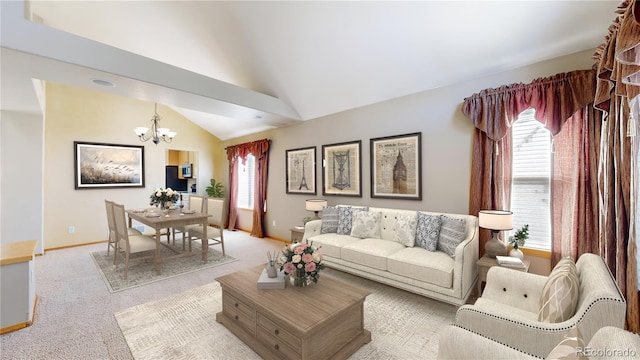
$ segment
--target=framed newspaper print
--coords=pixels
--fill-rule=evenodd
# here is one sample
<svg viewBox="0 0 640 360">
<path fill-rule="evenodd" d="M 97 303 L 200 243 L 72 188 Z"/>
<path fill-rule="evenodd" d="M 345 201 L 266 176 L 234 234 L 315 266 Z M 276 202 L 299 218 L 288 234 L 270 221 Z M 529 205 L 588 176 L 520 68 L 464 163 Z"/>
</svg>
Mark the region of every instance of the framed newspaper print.
<svg viewBox="0 0 640 360">
<path fill-rule="evenodd" d="M 356 141 L 332 144 L 322 146 L 323 158 L 323 195 L 334 195 L 358 197 L 362 197 L 361 186 L 361 140 Z"/>
<path fill-rule="evenodd" d="M 286 150 L 286 193 L 291 194 L 311 194 L 315 195 L 317 193 L 316 186 L 316 146 L 305 148 Z"/>
<path fill-rule="evenodd" d="M 421 185 L 421 133 L 415 133 L 370 139 L 371 161 L 371 198 L 385 198 L 402 199 L 421 200 L 422 196 Z"/>
</svg>

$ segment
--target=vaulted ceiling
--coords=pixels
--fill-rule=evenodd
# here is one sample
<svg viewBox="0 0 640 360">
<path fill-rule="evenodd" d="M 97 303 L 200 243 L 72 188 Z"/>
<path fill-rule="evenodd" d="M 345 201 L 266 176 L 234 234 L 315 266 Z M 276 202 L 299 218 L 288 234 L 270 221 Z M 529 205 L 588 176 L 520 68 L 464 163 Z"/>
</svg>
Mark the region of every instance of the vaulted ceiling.
<svg viewBox="0 0 640 360">
<path fill-rule="evenodd" d="M 224 140 L 327 115 L 496 73 L 596 47 L 602 43 L 619 1 L 399 1 L 377 2 L 271 1 L 1 1 L 2 110 L 40 112 L 31 79 L 39 79 L 108 92 L 170 106 L 211 133 Z M 92 83 L 92 78 L 113 82 L 115 87 L 103 87 Z"/>
</svg>

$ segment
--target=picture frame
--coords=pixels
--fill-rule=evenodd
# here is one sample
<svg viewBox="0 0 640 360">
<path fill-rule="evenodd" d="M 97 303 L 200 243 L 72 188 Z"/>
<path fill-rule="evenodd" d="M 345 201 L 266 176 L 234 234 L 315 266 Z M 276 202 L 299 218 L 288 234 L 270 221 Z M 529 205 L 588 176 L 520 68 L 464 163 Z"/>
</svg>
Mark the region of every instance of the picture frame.
<svg viewBox="0 0 640 360">
<path fill-rule="evenodd" d="M 125 145 L 74 141 L 74 167 L 75 189 L 118 188 L 136 188 L 145 186 L 144 167 L 144 146 Z"/>
<path fill-rule="evenodd" d="M 310 147 L 286 150 L 286 194 L 317 194 L 316 183 L 316 146 Z"/>
<path fill-rule="evenodd" d="M 362 156 L 361 151 L 361 140 L 356 141 L 322 145 L 323 159 L 323 195 L 329 196 L 332 195 L 341 196 L 362 197 L 362 182 L 361 178 L 362 168 L 361 160 Z"/>
<path fill-rule="evenodd" d="M 371 185 L 371 198 L 378 198 L 422 200 L 421 132 L 370 139 Z"/>
</svg>

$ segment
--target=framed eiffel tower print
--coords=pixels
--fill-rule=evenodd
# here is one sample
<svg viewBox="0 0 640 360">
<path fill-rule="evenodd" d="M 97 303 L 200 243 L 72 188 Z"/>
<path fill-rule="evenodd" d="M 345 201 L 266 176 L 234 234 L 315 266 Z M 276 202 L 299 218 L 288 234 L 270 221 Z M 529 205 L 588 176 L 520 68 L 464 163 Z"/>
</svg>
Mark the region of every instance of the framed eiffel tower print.
<svg viewBox="0 0 640 360">
<path fill-rule="evenodd" d="M 316 194 L 316 146 L 305 148 L 286 150 L 286 193 L 291 194 Z"/>
<path fill-rule="evenodd" d="M 323 195 L 334 195 L 343 196 L 362 197 L 361 186 L 361 140 L 357 141 L 333 144 L 322 146 L 323 156 Z"/>
<path fill-rule="evenodd" d="M 414 200 L 422 200 L 421 181 L 421 132 L 408 134 L 370 139 L 371 163 L 371 198 L 388 198 Z"/>
</svg>

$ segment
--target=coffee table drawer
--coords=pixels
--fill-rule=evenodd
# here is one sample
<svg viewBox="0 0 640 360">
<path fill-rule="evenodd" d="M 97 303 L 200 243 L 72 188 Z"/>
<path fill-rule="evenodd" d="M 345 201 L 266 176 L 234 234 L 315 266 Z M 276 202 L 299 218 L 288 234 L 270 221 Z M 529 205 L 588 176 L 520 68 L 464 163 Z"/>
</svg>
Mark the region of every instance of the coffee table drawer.
<svg viewBox="0 0 640 360">
<path fill-rule="evenodd" d="M 300 359 L 300 354 L 294 349 L 284 341 L 276 336 L 271 332 L 258 325 L 256 338 L 261 342 L 268 348 L 278 354 L 278 359 Z"/>
<path fill-rule="evenodd" d="M 251 334 L 253 336 L 255 336 L 256 319 L 255 315 L 255 311 L 242 302 L 230 295 L 224 293 L 223 300 L 223 313 L 229 318 Z"/>
<path fill-rule="evenodd" d="M 293 348 L 296 352 L 300 352 L 300 340 L 295 336 L 289 332 L 285 330 L 260 313 L 257 313 L 257 325 L 262 328 L 268 333 L 272 335 L 273 337 L 285 342 Z"/>
</svg>

